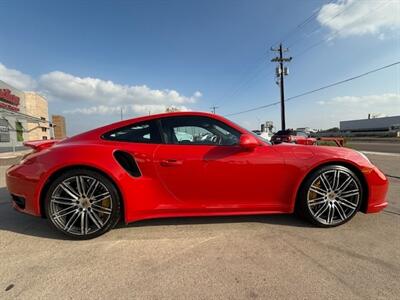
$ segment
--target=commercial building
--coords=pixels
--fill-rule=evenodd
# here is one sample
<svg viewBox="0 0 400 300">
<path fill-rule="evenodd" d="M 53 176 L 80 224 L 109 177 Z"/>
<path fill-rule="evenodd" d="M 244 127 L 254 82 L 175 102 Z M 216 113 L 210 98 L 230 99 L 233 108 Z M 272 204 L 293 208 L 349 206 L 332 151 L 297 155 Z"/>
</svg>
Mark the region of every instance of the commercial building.
<svg viewBox="0 0 400 300">
<path fill-rule="evenodd" d="M 25 112 L 27 115 L 39 118 L 45 122 L 34 123 L 30 122 L 27 123 L 27 130 L 28 140 L 45 140 L 50 138 L 49 118 L 48 109 L 48 104 L 45 98 L 35 93 L 31 92 L 24 92 L 25 104 Z"/>
<path fill-rule="evenodd" d="M 363 133 L 369 135 L 379 135 L 398 136 L 400 131 L 400 116 L 392 116 L 390 117 L 384 117 L 361 119 L 357 120 L 341 121 L 340 124 L 340 131 L 347 133 L 361 134 Z"/>
<path fill-rule="evenodd" d="M 59 115 L 52 115 L 52 125 L 55 139 L 62 139 L 66 138 L 66 126 L 65 119 L 63 116 Z"/>
<path fill-rule="evenodd" d="M 48 113 L 48 104 L 45 98 L 33 92 L 24 92 L 0 80 L 0 148 L 14 149 L 22 146 L 24 141 L 35 140 L 51 139 L 50 125 Z"/>
</svg>

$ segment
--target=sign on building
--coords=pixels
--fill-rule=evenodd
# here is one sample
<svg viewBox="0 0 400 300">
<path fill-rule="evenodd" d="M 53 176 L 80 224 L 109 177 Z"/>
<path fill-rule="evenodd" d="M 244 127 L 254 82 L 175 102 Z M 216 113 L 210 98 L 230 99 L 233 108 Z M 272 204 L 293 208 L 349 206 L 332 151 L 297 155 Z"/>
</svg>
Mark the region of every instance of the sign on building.
<svg viewBox="0 0 400 300">
<path fill-rule="evenodd" d="M 3 108 L 12 111 L 19 111 L 20 98 L 12 93 L 10 89 L 0 89 L 0 108 Z"/>
</svg>

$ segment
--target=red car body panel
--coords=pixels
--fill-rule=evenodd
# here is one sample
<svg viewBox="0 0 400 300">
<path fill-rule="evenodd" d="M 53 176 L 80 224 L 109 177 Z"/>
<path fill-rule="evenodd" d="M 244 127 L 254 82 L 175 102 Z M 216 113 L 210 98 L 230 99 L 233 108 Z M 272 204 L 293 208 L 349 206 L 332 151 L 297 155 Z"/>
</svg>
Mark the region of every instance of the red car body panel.
<svg viewBox="0 0 400 300">
<path fill-rule="evenodd" d="M 271 137 L 271 142 L 274 143 L 280 143 L 282 142 L 291 143 L 303 145 L 316 145 L 317 143 L 317 139 L 315 138 L 302 136 L 300 135 L 279 135 L 275 134 L 275 135 Z"/>
<path fill-rule="evenodd" d="M 385 200 L 389 182 L 382 173 L 359 153 L 350 149 L 333 147 L 310 147 L 293 144 L 271 145 L 260 140 L 260 145 L 250 151 L 239 146 L 220 146 L 134 143 L 104 140 L 100 136 L 112 130 L 145 120 L 184 115 L 205 116 L 219 120 L 243 133 L 249 133 L 230 121 L 213 114 L 189 112 L 182 112 L 148 116 L 120 122 L 93 130 L 45 147 L 29 155 L 18 164 L 8 168 L 6 177 L 7 186 L 12 196 L 24 197 L 26 205 L 23 209 L 14 204 L 15 209 L 37 216 L 43 216 L 41 202 L 44 196 L 46 185 L 58 171 L 70 168 L 86 167 L 98 170 L 110 178 L 115 184 L 121 196 L 126 223 L 142 219 L 165 217 L 248 214 L 291 213 L 294 209 L 297 193 L 305 177 L 318 166 L 331 163 L 343 163 L 360 171 L 368 190 L 364 212 L 370 213 L 382 210 L 387 204 Z M 141 172 L 142 177 L 133 177 L 122 168 L 112 154 L 118 150 L 126 151 L 134 157 Z"/>
<path fill-rule="evenodd" d="M 316 145 L 317 140 L 314 138 L 309 137 L 305 138 L 307 137 L 302 137 L 296 136 L 295 138 L 295 142 L 296 144 L 309 145 Z"/>
</svg>

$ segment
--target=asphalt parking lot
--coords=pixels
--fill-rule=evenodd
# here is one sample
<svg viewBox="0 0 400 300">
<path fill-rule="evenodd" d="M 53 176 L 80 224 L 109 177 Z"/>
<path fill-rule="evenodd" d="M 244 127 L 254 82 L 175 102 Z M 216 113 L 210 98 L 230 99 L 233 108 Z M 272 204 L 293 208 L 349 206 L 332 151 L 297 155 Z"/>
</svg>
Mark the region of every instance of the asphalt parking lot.
<svg viewBox="0 0 400 300">
<path fill-rule="evenodd" d="M 349 223 L 337 228 L 323 229 L 313 227 L 291 215 L 166 219 L 143 221 L 126 226 L 122 225 L 103 236 L 89 241 L 70 241 L 52 230 L 45 220 L 17 213 L 11 208 L 7 191 L 3 186 L 0 191 L 0 299 L 20 298 L 24 299 L 51 298 L 66 299 L 75 298 L 112 299 L 121 298 L 161 299 L 213 299 L 218 298 L 241 299 L 247 298 L 356 299 L 399 299 L 400 291 L 400 172 L 400 156 L 369 155 L 370 159 L 390 176 L 389 206 L 380 214 L 367 215 L 360 213 Z"/>
<path fill-rule="evenodd" d="M 381 141 L 367 141 L 353 140 L 347 142 L 346 145 L 347 146 L 357 150 L 366 151 L 384 152 L 387 153 L 400 153 L 400 142 L 395 142 L 388 140 L 385 141 L 387 142 Z"/>
</svg>

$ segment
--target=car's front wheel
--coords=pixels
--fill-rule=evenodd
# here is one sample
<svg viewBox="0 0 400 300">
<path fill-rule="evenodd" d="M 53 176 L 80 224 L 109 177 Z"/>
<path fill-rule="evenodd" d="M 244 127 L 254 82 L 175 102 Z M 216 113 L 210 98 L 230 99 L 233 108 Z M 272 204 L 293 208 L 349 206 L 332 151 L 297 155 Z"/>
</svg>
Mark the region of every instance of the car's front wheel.
<svg viewBox="0 0 400 300">
<path fill-rule="evenodd" d="M 50 222 L 56 229 L 69 236 L 78 239 L 88 239 L 96 237 L 110 230 L 118 222 L 120 211 L 120 205 L 118 197 L 118 193 L 113 183 L 106 177 L 92 170 L 80 169 L 67 171 L 57 178 L 52 182 L 46 196 L 45 203 L 46 216 Z"/>
<path fill-rule="evenodd" d="M 363 187 L 357 175 L 352 171 L 344 166 L 336 165 L 332 165 L 323 167 L 315 171 L 307 178 L 303 184 L 299 194 L 298 207 L 300 214 L 313 223 L 322 227 L 332 227 L 340 225 L 350 220 L 356 213 L 359 209 L 361 204 L 363 193 Z"/>
</svg>

